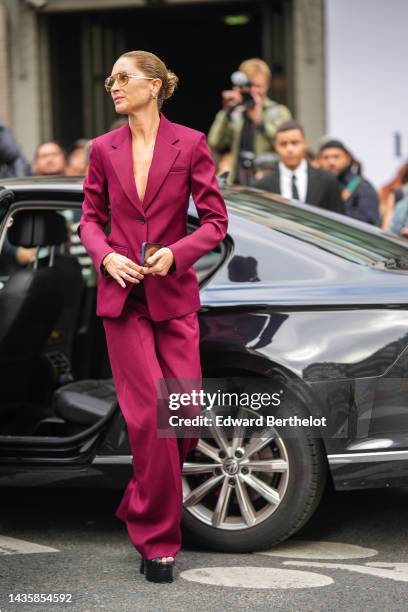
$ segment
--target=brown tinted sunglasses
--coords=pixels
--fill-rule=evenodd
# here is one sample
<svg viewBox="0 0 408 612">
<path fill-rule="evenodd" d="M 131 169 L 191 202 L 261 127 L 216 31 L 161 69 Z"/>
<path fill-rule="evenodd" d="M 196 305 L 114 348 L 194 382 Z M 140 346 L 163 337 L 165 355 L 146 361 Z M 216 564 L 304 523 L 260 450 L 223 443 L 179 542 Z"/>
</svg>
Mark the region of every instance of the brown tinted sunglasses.
<svg viewBox="0 0 408 612">
<path fill-rule="evenodd" d="M 137 75 L 132 75 L 125 72 L 118 72 L 117 74 L 109 76 L 105 80 L 104 84 L 106 91 L 110 92 L 114 84 L 115 80 L 117 80 L 119 86 L 121 87 L 125 86 L 128 82 L 130 78 L 134 78 L 144 80 L 153 80 L 153 77 L 148 77 Z"/>
</svg>

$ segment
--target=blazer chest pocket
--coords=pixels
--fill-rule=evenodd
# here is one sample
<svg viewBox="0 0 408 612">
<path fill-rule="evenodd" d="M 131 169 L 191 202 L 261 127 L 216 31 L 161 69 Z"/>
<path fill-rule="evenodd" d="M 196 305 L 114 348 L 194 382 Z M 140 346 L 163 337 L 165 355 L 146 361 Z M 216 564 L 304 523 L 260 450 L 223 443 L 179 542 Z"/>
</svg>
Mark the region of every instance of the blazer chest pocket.
<svg viewBox="0 0 408 612">
<path fill-rule="evenodd" d="M 189 170 L 187 168 L 183 167 L 174 167 L 170 169 L 169 174 L 176 173 L 185 173 Z"/>
</svg>

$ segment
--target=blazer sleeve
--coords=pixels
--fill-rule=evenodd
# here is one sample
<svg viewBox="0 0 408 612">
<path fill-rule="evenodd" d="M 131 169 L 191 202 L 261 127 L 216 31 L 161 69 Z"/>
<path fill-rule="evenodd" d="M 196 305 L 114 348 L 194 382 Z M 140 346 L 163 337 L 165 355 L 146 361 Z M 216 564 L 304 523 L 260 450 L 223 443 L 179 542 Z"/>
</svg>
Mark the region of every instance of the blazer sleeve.
<svg viewBox="0 0 408 612">
<path fill-rule="evenodd" d="M 233 139 L 233 133 L 230 120 L 227 112 L 221 109 L 217 114 L 212 124 L 208 133 L 208 144 L 214 151 L 222 154 L 223 153 L 231 150 Z"/>
<path fill-rule="evenodd" d="M 206 136 L 202 133 L 196 143 L 192 152 L 190 173 L 191 191 L 197 212 L 199 217 L 200 227 L 190 234 L 167 246 L 172 250 L 174 257 L 174 276 L 182 274 L 188 270 L 198 259 L 211 250 L 225 238 L 228 225 L 228 216 L 226 206 L 217 184 L 215 164 L 207 144 Z"/>
<path fill-rule="evenodd" d="M 356 218 L 376 226 L 378 226 L 380 221 L 378 195 L 374 188 L 369 184 L 363 181 L 356 190 L 350 200 L 351 210 L 350 214 Z M 355 201 L 357 210 L 353 210 L 352 206 Z"/>
<path fill-rule="evenodd" d="M 263 119 L 259 127 L 264 133 L 270 145 L 273 145 L 277 130 L 279 125 L 291 119 L 292 117 L 290 110 L 285 106 L 280 104 L 277 105 L 273 104 L 265 107 L 263 110 Z"/>
<path fill-rule="evenodd" d="M 83 188 L 85 197 L 82 206 L 82 214 L 77 231 L 81 241 L 94 263 L 96 270 L 106 275 L 102 262 L 106 255 L 114 250 L 108 243 L 105 229 L 109 219 L 107 184 L 103 166 L 96 141 L 93 141 L 90 151 L 89 164 L 88 171 L 84 181 Z"/>
</svg>

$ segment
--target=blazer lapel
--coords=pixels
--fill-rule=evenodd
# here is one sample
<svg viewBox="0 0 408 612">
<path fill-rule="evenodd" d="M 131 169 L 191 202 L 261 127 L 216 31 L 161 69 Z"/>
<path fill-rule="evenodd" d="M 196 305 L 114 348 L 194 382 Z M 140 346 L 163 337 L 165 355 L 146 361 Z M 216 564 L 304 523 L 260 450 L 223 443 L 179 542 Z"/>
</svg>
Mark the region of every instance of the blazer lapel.
<svg viewBox="0 0 408 612">
<path fill-rule="evenodd" d="M 179 140 L 176 135 L 171 122 L 160 112 L 160 122 L 148 176 L 145 194 L 142 203 L 137 192 L 133 170 L 132 139 L 129 123 L 125 125 L 117 131 L 112 142 L 112 150 L 110 154 L 111 161 L 120 183 L 126 195 L 142 214 L 151 203 L 159 190 L 172 166 L 180 153 L 180 149 L 173 145 Z"/>
<path fill-rule="evenodd" d="M 310 204 L 310 203 L 314 202 L 316 198 L 315 199 L 316 187 L 317 187 L 315 177 L 314 175 L 312 166 L 308 163 L 307 170 L 307 190 L 305 202 Z"/>
<path fill-rule="evenodd" d="M 271 187 L 272 187 L 271 191 L 274 193 L 281 194 L 280 183 L 280 169 L 278 163 L 275 168 L 272 172 L 271 179 L 272 183 Z"/>
<path fill-rule="evenodd" d="M 160 112 L 160 123 L 156 138 L 154 150 L 143 201 L 143 208 L 146 210 L 151 204 L 162 185 L 175 161 L 180 153 L 180 149 L 173 145 L 180 139 L 176 135 L 171 122 L 165 118 Z"/>
<path fill-rule="evenodd" d="M 138 196 L 133 171 L 132 142 L 130 128 L 128 124 L 126 124 L 116 132 L 112 141 L 112 149 L 110 153 L 111 162 L 122 188 L 129 199 L 136 207 L 142 215 L 143 213 L 143 208 Z"/>
</svg>

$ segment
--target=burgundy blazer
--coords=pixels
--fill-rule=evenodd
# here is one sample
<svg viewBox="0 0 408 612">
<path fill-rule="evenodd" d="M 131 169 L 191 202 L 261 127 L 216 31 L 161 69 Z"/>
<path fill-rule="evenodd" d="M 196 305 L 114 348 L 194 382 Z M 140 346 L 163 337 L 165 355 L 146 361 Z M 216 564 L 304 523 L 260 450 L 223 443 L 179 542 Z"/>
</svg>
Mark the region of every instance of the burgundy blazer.
<svg viewBox="0 0 408 612">
<path fill-rule="evenodd" d="M 214 248 L 226 235 L 228 219 L 225 203 L 220 193 L 215 174 L 215 167 L 204 133 L 169 121 L 160 113 L 160 121 L 143 203 L 139 199 L 133 172 L 131 131 L 128 124 L 93 139 L 90 154 L 90 163 L 83 187 L 84 191 L 83 212 L 78 229 L 78 233 L 98 272 L 97 306 L 96 315 L 103 317 L 120 317 L 127 297 L 134 284 L 126 281 L 126 287 L 122 288 L 104 269 L 102 261 L 109 252 L 116 251 L 141 265 L 141 246 L 143 241 L 158 242 L 171 248 L 174 255 L 174 265 L 165 277 L 145 275 L 143 281 L 147 304 L 152 320 L 159 321 L 179 317 L 199 309 L 200 305 L 198 281 L 193 265 L 199 258 Z M 187 214 L 190 194 L 192 194 L 201 225 L 191 234 L 187 235 Z M 108 236 L 105 230 L 110 220 L 110 230 Z"/>
</svg>

